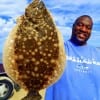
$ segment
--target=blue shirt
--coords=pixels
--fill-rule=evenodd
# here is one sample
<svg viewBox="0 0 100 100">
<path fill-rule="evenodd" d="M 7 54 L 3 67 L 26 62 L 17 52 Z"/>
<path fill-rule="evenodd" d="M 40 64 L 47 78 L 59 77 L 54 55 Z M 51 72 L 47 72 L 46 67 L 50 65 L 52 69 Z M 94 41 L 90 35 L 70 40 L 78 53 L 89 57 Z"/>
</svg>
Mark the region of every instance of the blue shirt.
<svg viewBox="0 0 100 100">
<path fill-rule="evenodd" d="M 59 80 L 54 84 L 47 88 L 45 98 L 45 100 L 100 100 L 100 51 L 97 49 L 91 46 L 86 45 L 82 46 L 77 46 L 72 43 L 69 41 L 68 41 L 64 43 L 65 47 L 66 55 L 66 63 L 67 61 L 63 74 Z"/>
</svg>

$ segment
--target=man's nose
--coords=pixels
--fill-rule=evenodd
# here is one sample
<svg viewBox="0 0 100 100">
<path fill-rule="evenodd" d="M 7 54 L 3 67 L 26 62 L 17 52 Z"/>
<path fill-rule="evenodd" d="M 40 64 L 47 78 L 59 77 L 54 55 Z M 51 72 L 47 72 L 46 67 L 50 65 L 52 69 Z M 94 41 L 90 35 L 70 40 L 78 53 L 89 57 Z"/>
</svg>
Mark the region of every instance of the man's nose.
<svg viewBox="0 0 100 100">
<path fill-rule="evenodd" d="M 87 29 L 84 25 L 81 29 L 83 31 L 87 31 Z"/>
</svg>

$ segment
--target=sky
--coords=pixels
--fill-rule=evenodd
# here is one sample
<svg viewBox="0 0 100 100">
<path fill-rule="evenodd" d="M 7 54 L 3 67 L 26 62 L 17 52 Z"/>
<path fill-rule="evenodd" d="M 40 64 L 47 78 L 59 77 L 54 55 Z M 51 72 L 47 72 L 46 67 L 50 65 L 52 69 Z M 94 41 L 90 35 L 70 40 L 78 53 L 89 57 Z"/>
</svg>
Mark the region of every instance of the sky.
<svg viewBox="0 0 100 100">
<path fill-rule="evenodd" d="M 94 46 L 96 47 L 100 47 L 100 41 L 99 43 L 100 37 L 100 0 L 43 0 L 43 1 L 50 12 L 53 18 L 56 25 L 62 34 L 62 35 L 64 38 L 64 40 L 69 39 L 71 34 L 72 26 L 72 25 L 74 21 L 78 16 L 86 14 L 91 16 L 93 19 L 94 24 L 92 33 L 91 37 L 88 42 L 89 44 Z M 16 19 L 23 14 L 24 14 L 25 10 L 25 8 L 33 1 L 31 0 L 0 0 L 0 54 L 2 54 L 5 41 L 7 37 L 13 28 L 16 24 Z"/>
</svg>

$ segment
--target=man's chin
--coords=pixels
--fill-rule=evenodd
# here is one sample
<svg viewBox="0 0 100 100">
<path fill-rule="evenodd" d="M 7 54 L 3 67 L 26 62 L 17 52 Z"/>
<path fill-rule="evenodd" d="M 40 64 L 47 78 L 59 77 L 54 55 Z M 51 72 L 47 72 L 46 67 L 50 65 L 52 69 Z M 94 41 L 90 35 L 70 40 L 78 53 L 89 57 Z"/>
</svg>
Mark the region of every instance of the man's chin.
<svg viewBox="0 0 100 100">
<path fill-rule="evenodd" d="M 85 44 L 86 44 L 86 40 L 78 38 L 77 40 L 78 44 L 82 44 L 80 45 Z"/>
<path fill-rule="evenodd" d="M 78 41 L 84 43 L 86 41 L 83 39 L 78 39 Z"/>
</svg>

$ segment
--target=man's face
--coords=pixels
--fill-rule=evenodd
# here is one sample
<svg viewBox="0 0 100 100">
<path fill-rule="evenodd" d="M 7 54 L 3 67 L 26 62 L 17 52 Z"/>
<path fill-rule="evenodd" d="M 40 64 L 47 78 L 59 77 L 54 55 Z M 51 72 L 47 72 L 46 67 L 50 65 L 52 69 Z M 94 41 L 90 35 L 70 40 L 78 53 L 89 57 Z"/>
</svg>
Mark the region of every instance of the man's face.
<svg viewBox="0 0 100 100">
<path fill-rule="evenodd" d="M 92 26 L 92 20 L 87 17 L 82 17 L 80 18 L 75 22 L 73 26 L 72 35 L 74 36 L 75 40 L 83 44 L 87 43 L 86 42 L 89 38 L 91 34 Z"/>
</svg>

